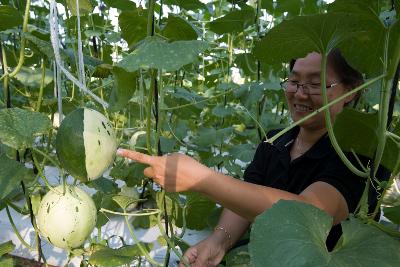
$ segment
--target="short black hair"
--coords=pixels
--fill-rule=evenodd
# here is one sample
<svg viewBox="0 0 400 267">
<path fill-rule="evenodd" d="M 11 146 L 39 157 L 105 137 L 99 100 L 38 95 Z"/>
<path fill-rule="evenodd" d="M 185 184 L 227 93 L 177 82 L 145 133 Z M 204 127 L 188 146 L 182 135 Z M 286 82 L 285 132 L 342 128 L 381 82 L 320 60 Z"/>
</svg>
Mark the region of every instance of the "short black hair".
<svg viewBox="0 0 400 267">
<path fill-rule="evenodd" d="M 351 66 L 348 63 L 338 48 L 334 48 L 328 55 L 328 61 L 331 66 L 336 74 L 337 74 L 339 78 L 341 83 L 347 87 L 353 89 L 363 84 L 364 83 L 364 79 L 362 74 Z M 291 72 L 297 59 L 292 59 L 290 62 L 290 70 Z M 354 98 L 355 101 L 357 102 L 360 96 L 360 90 Z"/>
</svg>

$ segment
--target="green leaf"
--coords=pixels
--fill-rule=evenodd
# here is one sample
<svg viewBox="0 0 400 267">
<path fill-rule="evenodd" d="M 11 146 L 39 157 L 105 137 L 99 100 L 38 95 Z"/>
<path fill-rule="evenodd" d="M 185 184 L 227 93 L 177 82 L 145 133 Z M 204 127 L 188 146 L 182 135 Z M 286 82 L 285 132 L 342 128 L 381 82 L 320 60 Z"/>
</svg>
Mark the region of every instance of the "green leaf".
<svg viewBox="0 0 400 267">
<path fill-rule="evenodd" d="M 124 11 L 119 15 L 118 20 L 121 31 L 121 35 L 123 39 L 127 41 L 129 47 L 133 47 L 138 42 L 145 38 L 147 35 L 147 11 L 140 8 L 134 10 Z"/>
<path fill-rule="evenodd" d="M 160 245 L 158 246 L 164 247 L 162 246 L 167 246 L 167 242 L 163 236 L 161 235 L 157 237 L 157 243 Z"/>
<path fill-rule="evenodd" d="M 1 243 L 0 246 L 0 257 L 8 253 L 12 252 L 15 248 L 15 246 L 12 241 L 8 241 L 8 242 Z"/>
<path fill-rule="evenodd" d="M 115 267 L 123 265 L 129 265 L 136 258 L 143 255 L 140 250 L 137 244 L 128 246 L 116 249 L 112 249 L 108 247 L 105 247 L 96 251 L 90 256 L 89 261 L 90 264 L 101 267 Z M 142 247 L 143 245 L 148 253 L 153 248 L 152 244 L 145 243 L 141 243 Z"/>
<path fill-rule="evenodd" d="M 82 16 L 86 14 L 90 14 L 94 8 L 93 3 L 91 0 L 79 0 L 79 10 L 80 16 Z M 66 0 L 67 5 L 73 16 L 77 16 L 77 9 L 76 0 Z"/>
<path fill-rule="evenodd" d="M 236 33 L 244 31 L 248 27 L 254 23 L 255 12 L 251 7 L 241 10 L 234 10 L 222 17 L 212 21 L 208 25 L 210 30 L 218 34 L 231 33 Z"/>
<path fill-rule="evenodd" d="M 197 132 L 197 134 L 198 134 L 194 140 L 194 143 L 199 146 L 202 147 L 207 147 L 211 146 L 217 142 L 216 134 L 216 130 L 214 128 L 210 128 L 200 127 Z"/>
<path fill-rule="evenodd" d="M 113 112 L 116 112 L 125 108 L 135 91 L 137 86 L 137 74 L 135 73 L 128 72 L 121 68 L 117 67 L 113 67 L 112 72 L 114 76 L 114 86 L 110 98 L 110 102 L 109 100 L 110 105 L 109 109 Z"/>
<path fill-rule="evenodd" d="M 226 266 L 233 267 L 251 267 L 250 260 L 250 255 L 248 251 L 248 247 L 249 246 L 245 245 L 233 249 L 227 253 L 225 257 L 226 261 Z"/>
<path fill-rule="evenodd" d="M 19 72 L 15 75 L 15 78 L 25 86 L 30 88 L 39 89 L 41 84 L 42 76 L 42 69 L 40 68 L 36 68 L 33 70 L 29 68 L 25 67 L 22 67 Z M 53 80 L 53 76 L 54 76 L 52 71 L 46 68 L 45 73 L 44 86 L 46 86 L 52 82 Z"/>
<path fill-rule="evenodd" d="M 237 159 L 238 159 L 244 162 L 250 162 L 253 158 L 255 151 L 255 149 L 253 145 L 249 144 L 243 144 L 239 145 L 236 145 L 231 147 L 228 152 L 231 157 Z"/>
<path fill-rule="evenodd" d="M 0 257 L 0 266 L 5 267 L 13 267 L 15 266 L 15 262 L 14 259 L 10 258 L 6 258 Z"/>
<path fill-rule="evenodd" d="M 136 9 L 136 4 L 133 2 L 129 0 L 104 0 L 104 2 L 107 6 L 116 8 L 122 10 L 129 10 Z"/>
<path fill-rule="evenodd" d="M 54 54 L 53 49 L 50 43 L 50 42 L 43 40 L 30 33 L 24 33 L 25 38 L 30 42 L 31 42 L 32 46 L 34 47 L 42 53 L 42 55 L 43 55 L 53 60 L 54 58 Z M 61 53 L 63 53 L 62 50 Z"/>
<path fill-rule="evenodd" d="M 49 119 L 43 114 L 38 112 L 34 112 L 17 108 L 6 109 L 0 110 L 0 141 L 7 145 L 16 149 L 25 149 L 31 147 L 34 143 L 37 136 L 47 133 L 51 127 L 51 123 Z"/>
<path fill-rule="evenodd" d="M 361 1 L 357 0 L 340 0 L 332 3 L 329 7 L 329 12 L 341 13 L 349 18 L 357 19 L 359 24 L 362 25 L 363 34 L 353 37 L 350 42 L 344 43 L 339 46 L 344 56 L 354 68 L 369 75 L 377 75 L 382 73 L 383 64 L 377 64 L 377 62 L 381 62 L 385 45 L 385 35 L 387 31 L 384 26 L 379 17 L 381 11 L 378 1 L 372 0 Z M 393 34 L 399 36 L 397 32 Z M 361 46 L 364 49 L 360 49 Z"/>
<path fill-rule="evenodd" d="M 2 31 L 13 28 L 13 27 L 22 26 L 23 21 L 23 17 L 19 14 L 18 10 L 10 6 L 6 5 L 0 5 L 0 31 Z"/>
<path fill-rule="evenodd" d="M 134 203 L 136 203 L 140 200 L 137 198 L 136 198 L 128 196 L 120 195 L 117 195 L 112 197 L 112 199 L 124 210 L 126 210 L 128 206 Z"/>
<path fill-rule="evenodd" d="M 92 180 L 86 183 L 87 186 L 95 189 L 98 191 L 105 192 L 103 193 L 110 194 L 114 194 L 118 193 L 118 185 L 113 181 L 109 179 L 102 177 L 99 178 L 94 180 Z"/>
<path fill-rule="evenodd" d="M 207 6 L 198 0 L 165 0 L 164 3 L 164 4 L 171 5 L 176 5 L 184 9 L 189 10 L 199 10 L 197 9 L 207 10 Z"/>
<path fill-rule="evenodd" d="M 364 30 L 360 22 L 350 16 L 342 14 L 319 14 L 317 15 L 296 17 L 292 19 L 284 21 L 273 28 L 255 46 L 253 53 L 259 60 L 268 64 L 280 64 L 283 62 L 289 62 L 291 59 L 304 57 L 308 53 L 313 51 L 320 52 L 327 51 L 345 40 L 360 34 Z"/>
<path fill-rule="evenodd" d="M 110 173 L 110 176 L 116 179 L 119 179 L 125 181 L 127 185 L 128 186 L 132 187 L 136 185 L 140 185 L 141 181 L 144 176 L 143 172 L 147 165 L 136 163 L 128 165 L 119 163 L 114 167 L 112 169 Z"/>
<path fill-rule="evenodd" d="M 6 198 L 8 194 L 12 192 L 15 188 L 19 186 L 21 181 L 29 181 L 33 179 L 33 175 L 32 171 L 28 169 L 22 164 L 14 160 L 9 159 L 6 155 L 0 155 L 0 165 L 2 166 L 0 169 L 0 199 Z"/>
<path fill-rule="evenodd" d="M 169 14 L 165 28 L 162 31 L 163 36 L 167 37 L 170 41 L 185 40 L 196 40 L 198 36 L 198 34 L 195 29 L 193 25 L 184 19 L 179 16 L 171 14 Z"/>
<path fill-rule="evenodd" d="M 147 68 L 162 69 L 166 71 L 173 71 L 179 69 L 185 65 L 193 62 L 197 59 L 198 55 L 208 48 L 208 43 L 201 41 L 179 41 L 168 43 L 156 37 L 148 37 L 138 48 L 129 55 L 125 57 L 122 61 L 117 64 L 117 66 L 129 72 L 134 72 L 140 68 L 149 69 Z"/>
<path fill-rule="evenodd" d="M 397 266 L 400 261 L 400 242 L 371 226 L 365 225 L 353 218 L 349 221 L 344 221 L 342 225 L 343 231 L 342 242 L 336 246 L 333 252 L 328 252 L 325 243 L 329 231 L 332 225 L 332 218 L 324 212 L 310 205 L 301 202 L 281 200 L 269 209 L 257 217 L 252 227 L 249 248 L 252 266 L 258 267 L 265 266 L 289 266 L 324 266 L 328 267 L 345 266 Z"/>
<path fill-rule="evenodd" d="M 161 151 L 164 153 L 168 153 L 173 152 L 173 150 L 176 144 L 176 140 L 174 139 L 169 138 L 162 136 L 160 137 Z"/>
<path fill-rule="evenodd" d="M 397 206 L 393 207 L 386 207 L 383 209 L 384 215 L 385 217 L 395 224 L 400 224 L 400 206 Z"/>
<path fill-rule="evenodd" d="M 210 214 L 214 211 L 215 207 L 215 203 L 207 198 L 204 197 L 199 194 L 195 193 L 185 193 L 186 197 L 187 204 L 186 217 L 187 228 L 197 230 L 202 230 L 208 226 L 208 218 Z M 178 228 L 180 226 L 177 224 Z"/>
<path fill-rule="evenodd" d="M 148 216 L 138 216 L 132 221 L 132 225 L 136 228 L 140 228 L 147 229 L 157 225 L 157 216 L 155 215 L 152 215 Z"/>
<path fill-rule="evenodd" d="M 378 141 L 378 135 L 377 131 L 378 123 L 378 113 L 365 113 L 349 108 L 345 108 L 342 112 L 337 115 L 334 124 L 334 132 L 337 140 L 341 148 L 345 151 L 350 152 L 353 150 L 358 154 L 362 155 L 369 158 L 374 158 L 376 148 Z M 385 167 L 393 171 L 400 161 L 400 144 L 396 138 L 387 137 L 384 152 L 381 163 Z"/>
<path fill-rule="evenodd" d="M 212 109 L 212 114 L 213 114 L 218 117 L 223 118 L 234 115 L 235 111 L 235 109 L 234 108 L 229 106 L 225 106 L 221 104 L 220 104 L 216 106 Z"/>
</svg>

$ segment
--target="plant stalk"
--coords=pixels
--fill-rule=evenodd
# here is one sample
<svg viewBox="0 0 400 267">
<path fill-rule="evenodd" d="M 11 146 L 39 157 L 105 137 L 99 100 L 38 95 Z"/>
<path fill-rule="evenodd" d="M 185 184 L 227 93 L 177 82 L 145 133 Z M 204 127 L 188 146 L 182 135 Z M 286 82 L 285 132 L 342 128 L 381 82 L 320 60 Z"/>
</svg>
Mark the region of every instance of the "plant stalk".
<svg viewBox="0 0 400 267">
<path fill-rule="evenodd" d="M 361 177 L 368 177 L 368 173 L 358 170 L 348 159 L 340 147 L 337 141 L 333 131 L 333 126 L 332 122 L 329 108 L 326 108 L 324 113 L 325 117 L 325 122 L 328 133 L 331 143 L 339 157 L 340 157 L 343 163 L 355 174 Z M 325 107 L 328 103 L 326 88 L 326 73 L 327 57 L 327 53 L 322 53 L 321 72 L 321 84 L 323 100 L 323 104 Z"/>
</svg>

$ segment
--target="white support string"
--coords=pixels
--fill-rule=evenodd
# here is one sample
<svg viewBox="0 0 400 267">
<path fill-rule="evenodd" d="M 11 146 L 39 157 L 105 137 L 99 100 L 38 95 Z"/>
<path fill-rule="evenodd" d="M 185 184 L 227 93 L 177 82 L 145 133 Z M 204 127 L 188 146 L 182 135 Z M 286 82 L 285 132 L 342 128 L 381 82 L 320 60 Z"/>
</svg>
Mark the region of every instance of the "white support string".
<svg viewBox="0 0 400 267">
<path fill-rule="evenodd" d="M 62 104 L 61 85 L 61 75 L 59 71 L 58 70 L 57 65 L 55 61 L 53 61 L 53 72 L 54 90 L 54 97 L 57 98 L 57 102 L 58 110 L 59 115 L 57 121 L 58 119 L 58 125 L 61 125 L 62 117 L 63 119 L 62 110 Z"/>
<path fill-rule="evenodd" d="M 77 25 L 78 45 L 78 70 L 79 80 L 82 84 L 86 84 L 85 77 L 84 65 L 83 56 L 82 41 L 81 36 L 80 19 L 79 0 L 76 0 L 76 4 L 77 20 Z"/>
<path fill-rule="evenodd" d="M 51 0 L 50 5 L 50 17 L 49 15 L 50 33 L 51 41 L 54 52 L 54 56 L 57 64 L 58 69 L 62 71 L 66 77 L 70 80 L 80 89 L 85 93 L 91 96 L 94 100 L 100 104 L 105 108 L 108 108 L 109 104 L 86 88 L 85 84 L 84 84 L 73 76 L 68 70 L 63 67 L 62 60 L 60 54 L 59 48 L 58 29 L 59 24 L 58 23 L 57 11 L 56 4 L 55 0 Z M 82 51 L 78 51 L 78 53 L 82 58 L 82 66 L 83 64 L 83 58 Z"/>
</svg>

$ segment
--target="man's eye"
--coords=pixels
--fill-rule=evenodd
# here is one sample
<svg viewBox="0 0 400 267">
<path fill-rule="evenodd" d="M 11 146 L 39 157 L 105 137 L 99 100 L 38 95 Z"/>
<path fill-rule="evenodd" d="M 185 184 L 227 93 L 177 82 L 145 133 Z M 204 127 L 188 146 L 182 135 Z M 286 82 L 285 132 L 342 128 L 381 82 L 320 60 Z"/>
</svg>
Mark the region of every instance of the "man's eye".
<svg viewBox="0 0 400 267">
<path fill-rule="evenodd" d="M 310 85 L 309 83 L 310 87 L 314 88 L 318 88 L 322 85 L 319 83 L 310 83 Z"/>
</svg>

